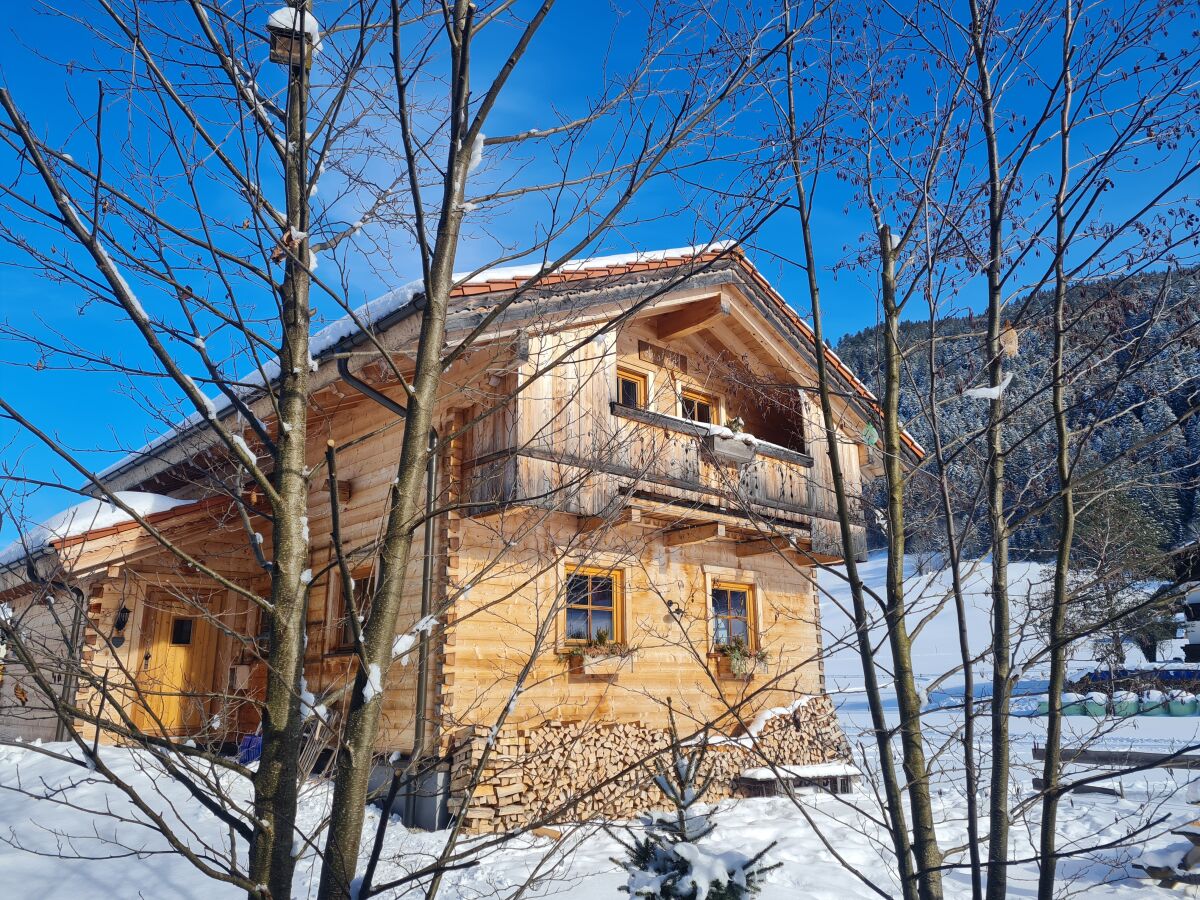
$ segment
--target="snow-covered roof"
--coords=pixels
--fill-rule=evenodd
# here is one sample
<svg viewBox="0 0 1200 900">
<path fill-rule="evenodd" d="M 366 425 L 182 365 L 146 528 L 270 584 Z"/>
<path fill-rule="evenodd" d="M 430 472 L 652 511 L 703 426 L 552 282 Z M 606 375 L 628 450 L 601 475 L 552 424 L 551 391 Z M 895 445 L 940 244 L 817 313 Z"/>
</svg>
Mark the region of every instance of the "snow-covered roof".
<svg viewBox="0 0 1200 900">
<path fill-rule="evenodd" d="M 423 294 L 423 280 L 417 279 L 365 303 L 313 334 L 310 340 L 309 354 L 316 362 L 344 341 L 400 315 L 406 310 L 416 311 L 416 302 Z M 717 241 L 709 244 L 575 259 L 556 267 L 546 281 L 550 283 L 568 279 L 618 273 L 612 271 L 673 260 L 688 260 L 707 253 L 727 252 L 734 245 L 729 241 Z M 454 273 L 455 286 L 451 296 L 465 297 L 477 293 L 509 290 L 548 270 L 552 262 L 543 262 L 490 268 L 477 271 Z M 230 410 L 232 403 L 225 395 L 211 398 L 212 410 L 202 415 L 198 412 L 189 415 L 167 431 L 97 474 L 102 479 L 114 475 L 202 422 L 211 415 L 222 416 Z M 240 380 L 242 394 L 247 395 L 274 381 L 278 374 L 278 363 L 272 359 Z"/>
<path fill-rule="evenodd" d="M 614 276 L 709 259 L 738 250 L 733 241 L 715 241 L 704 244 L 656 250 L 639 250 L 626 253 L 574 259 L 552 268 L 552 262 L 544 261 L 455 273 L 451 298 L 469 301 L 472 296 L 513 291 L 534 277 L 546 273 L 537 284 L 549 286 L 577 280 Z M 419 278 L 365 303 L 313 334 L 308 351 L 315 365 L 367 330 L 382 330 L 419 309 L 424 286 Z M 157 450 L 211 418 L 223 416 L 232 408 L 232 402 L 223 395 L 212 399 L 209 411 L 191 414 L 164 433 L 99 473 L 98 478 L 109 478 L 139 462 Z M 759 286 L 770 294 L 799 331 L 812 338 L 812 330 L 739 252 L 739 259 Z M 240 394 L 249 397 L 278 377 L 278 362 L 272 360 L 240 380 Z M 826 353 L 835 368 L 869 404 L 875 404 L 877 399 L 829 347 Z M 923 455 L 923 449 L 905 432 L 905 437 L 918 455 Z"/>
<path fill-rule="evenodd" d="M 274 11 L 268 17 L 267 26 L 269 30 L 288 32 L 294 34 L 302 32 L 308 36 L 316 53 L 321 51 L 321 35 L 318 22 L 312 11 L 285 6 Z"/>
<path fill-rule="evenodd" d="M 108 500 L 92 499 L 77 504 L 37 525 L 0 552 L 0 566 L 8 565 L 43 549 L 53 542 L 84 534 L 88 532 L 134 521 L 133 516 Z M 122 503 L 143 517 L 196 502 L 147 492 L 117 491 L 114 496 Z"/>
</svg>

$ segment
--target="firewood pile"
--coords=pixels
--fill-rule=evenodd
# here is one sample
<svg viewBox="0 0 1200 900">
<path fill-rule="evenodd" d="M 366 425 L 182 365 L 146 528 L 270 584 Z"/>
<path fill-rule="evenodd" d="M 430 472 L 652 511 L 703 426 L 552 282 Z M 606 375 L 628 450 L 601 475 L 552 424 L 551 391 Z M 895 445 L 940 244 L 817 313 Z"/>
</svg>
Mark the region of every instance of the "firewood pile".
<svg viewBox="0 0 1200 900">
<path fill-rule="evenodd" d="M 471 780 L 486 749 L 490 729 L 480 726 L 466 727 L 457 734 L 453 754 L 450 813 L 464 816 L 466 829 L 475 832 L 503 832 L 526 826 L 598 818 L 614 819 L 631 818 L 662 805 L 662 796 L 653 783 L 655 759 L 668 748 L 668 732 L 636 723 L 547 722 L 531 728 L 504 728 L 498 733 L 475 790 L 468 796 Z M 769 719 L 755 738 L 711 739 L 704 770 L 717 773 L 705 800 L 714 801 L 733 796 L 735 781 L 745 768 L 767 765 L 804 765 L 849 759 L 849 747 L 837 722 L 831 699 L 819 695 L 789 714 Z"/>
</svg>

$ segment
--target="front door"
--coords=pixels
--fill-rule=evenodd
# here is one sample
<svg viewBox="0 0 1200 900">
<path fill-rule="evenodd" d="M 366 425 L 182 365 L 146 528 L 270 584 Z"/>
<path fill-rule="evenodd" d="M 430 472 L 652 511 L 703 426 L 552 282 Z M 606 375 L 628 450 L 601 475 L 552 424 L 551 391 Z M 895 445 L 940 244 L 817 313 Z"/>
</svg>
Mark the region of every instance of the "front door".
<svg viewBox="0 0 1200 900">
<path fill-rule="evenodd" d="M 207 720 L 211 699 L 216 646 L 214 629 L 195 606 L 159 596 L 147 602 L 143 625 L 146 638 L 138 683 L 142 694 L 142 726 L 144 730 L 173 735 L 190 733 L 200 730 Z"/>
</svg>

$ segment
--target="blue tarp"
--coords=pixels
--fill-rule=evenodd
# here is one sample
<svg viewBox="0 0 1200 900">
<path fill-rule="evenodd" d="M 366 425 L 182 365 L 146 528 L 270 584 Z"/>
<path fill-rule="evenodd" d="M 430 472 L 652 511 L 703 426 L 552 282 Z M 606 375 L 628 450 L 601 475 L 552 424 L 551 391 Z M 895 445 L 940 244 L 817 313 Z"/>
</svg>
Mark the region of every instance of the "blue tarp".
<svg viewBox="0 0 1200 900">
<path fill-rule="evenodd" d="M 262 735 L 246 735 L 239 744 L 238 757 L 238 762 L 244 764 L 250 763 L 258 760 L 261 755 L 262 749 Z"/>
</svg>

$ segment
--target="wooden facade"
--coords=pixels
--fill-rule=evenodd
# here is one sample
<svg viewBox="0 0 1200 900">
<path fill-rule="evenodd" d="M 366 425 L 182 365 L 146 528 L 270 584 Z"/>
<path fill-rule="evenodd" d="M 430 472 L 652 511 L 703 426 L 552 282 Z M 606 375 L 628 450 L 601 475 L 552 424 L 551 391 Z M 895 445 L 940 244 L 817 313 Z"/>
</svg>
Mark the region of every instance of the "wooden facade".
<svg viewBox="0 0 1200 900">
<path fill-rule="evenodd" d="M 710 253 L 594 270 L 584 265 L 520 297 L 446 375 L 435 428 L 452 439 L 441 445 L 433 534 L 433 613 L 425 744 L 452 753 L 459 735 L 500 720 L 505 734 L 583 722 L 662 729 L 670 706 L 687 723 L 717 722 L 732 735 L 759 712 L 823 690 L 819 609 L 812 566 L 843 556 L 826 445 L 815 402 L 811 333 L 742 256 Z M 135 681 L 128 710 L 103 712 L 105 719 L 173 733 L 238 735 L 255 730 L 263 679 L 258 651 L 266 639 L 254 605 L 200 577 L 138 527 L 128 526 L 52 544 L 56 569 L 88 598 L 82 653 L 92 669 Z M 319 368 L 308 421 L 310 466 L 320 467 L 328 443 L 338 447 L 340 540 L 352 551 L 357 585 L 370 585 L 373 543 L 379 537 L 404 425 L 395 413 L 353 387 L 326 360 Z M 164 533 L 238 586 L 265 593 L 267 580 L 231 502 L 214 494 L 197 472 L 226 464 L 201 432 L 182 436 L 107 477 L 111 489 L 153 491 L 196 501 L 160 515 Z M 335 708 L 357 662 L 346 641 L 345 602 L 331 568 L 331 500 L 323 484 L 314 484 L 308 511 L 312 564 L 305 670 L 306 688 Z M 878 472 L 875 450 L 862 444 L 873 401 L 837 362 L 841 460 L 856 517 L 853 553 L 865 552 L 859 500 L 864 482 Z M 380 751 L 412 751 L 416 726 L 416 654 L 393 663 L 385 685 Z M 518 281 L 488 280 L 460 287 L 449 323 L 450 341 L 473 328 L 490 302 L 511 295 Z M 416 552 L 396 633 L 410 633 L 421 617 L 422 557 Z M 17 607 L 44 604 L 46 592 L 10 569 L 0 587 Z M 416 322 L 401 319 L 378 335 L 404 370 Z M 404 396 L 379 363 L 366 362 L 354 376 L 399 403 Z M 754 660 L 749 670 L 732 671 L 723 648 L 736 636 Z M 0 733 L 42 734 L 26 714 L 0 725 Z M 12 686 L 23 676 L 11 664 L 0 713 L 13 709 Z M 251 524 L 270 547 L 267 524 L 256 516 Z M 113 627 L 123 607 L 129 620 L 118 636 Z"/>
</svg>

